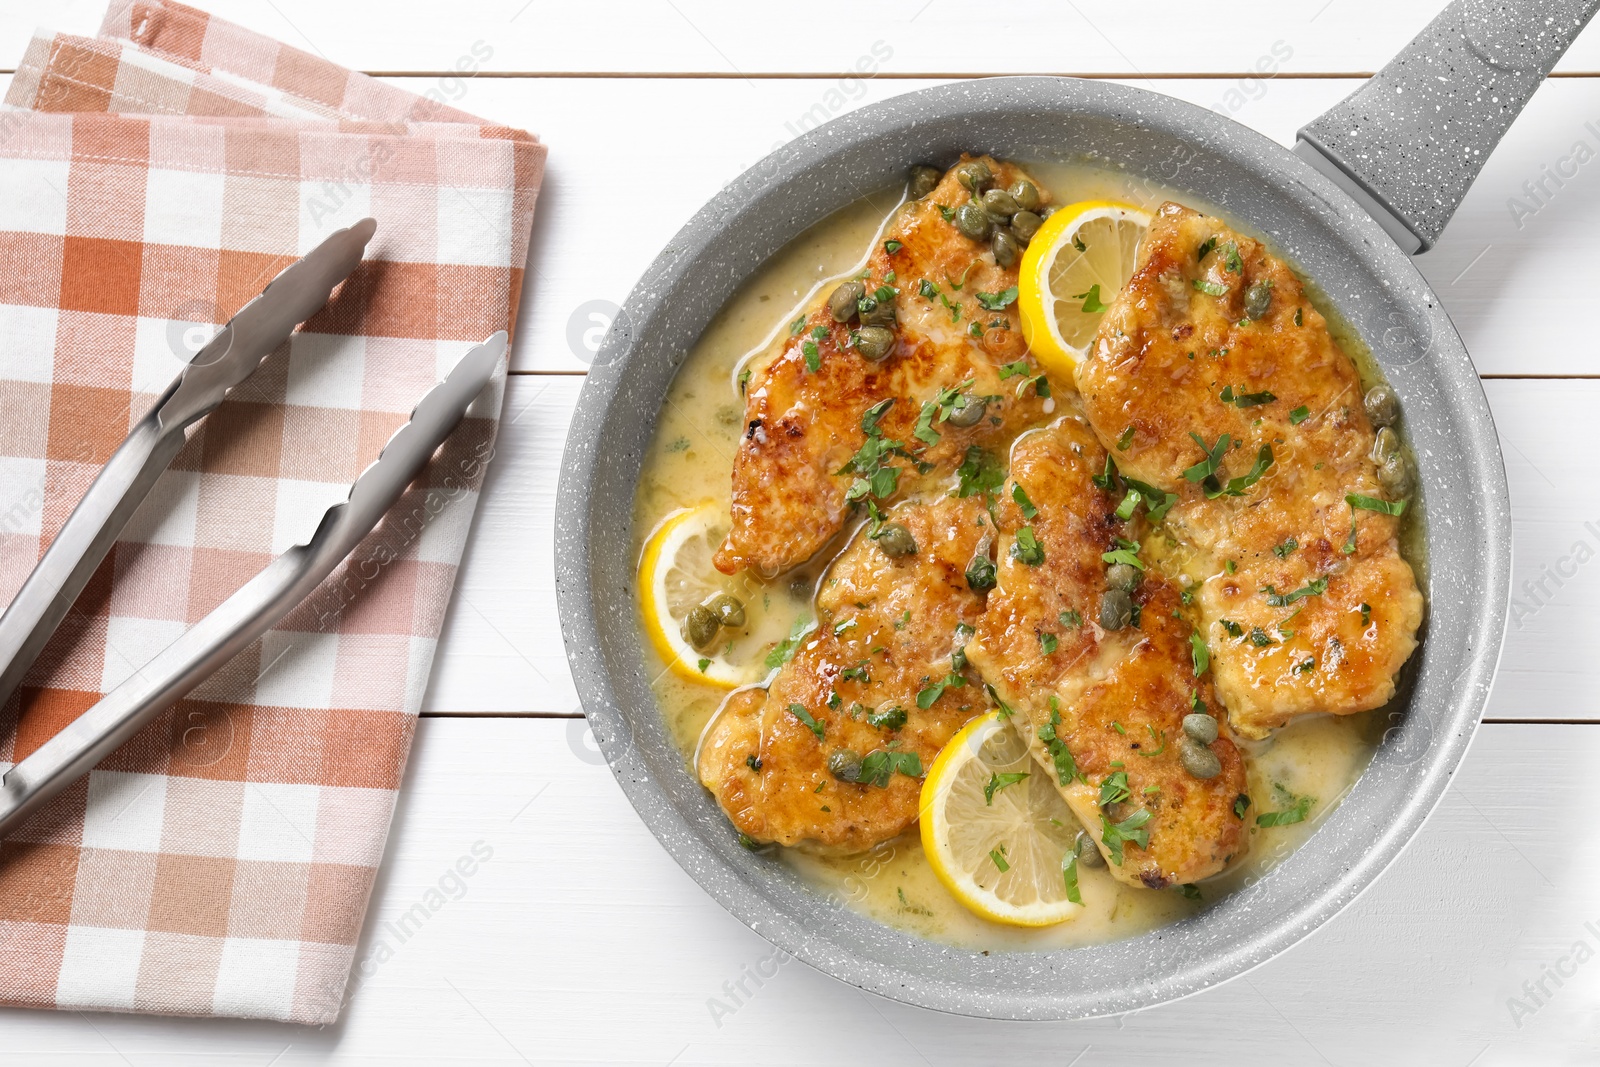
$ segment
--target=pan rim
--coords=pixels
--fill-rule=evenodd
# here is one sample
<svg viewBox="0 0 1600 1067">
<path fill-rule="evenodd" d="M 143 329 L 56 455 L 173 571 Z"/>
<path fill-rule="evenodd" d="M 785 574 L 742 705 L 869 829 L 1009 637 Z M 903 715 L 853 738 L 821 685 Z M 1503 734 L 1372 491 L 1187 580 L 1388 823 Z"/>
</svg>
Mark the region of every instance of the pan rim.
<svg viewBox="0 0 1600 1067">
<path fill-rule="evenodd" d="M 1048 75 L 960 81 L 907 93 L 836 118 L 772 153 L 732 182 L 688 221 L 641 277 L 599 354 L 581 395 L 563 459 L 556 514 L 558 605 L 570 663 L 598 744 L 634 809 L 675 860 L 725 909 L 787 954 L 863 990 L 934 1010 L 985 1018 L 1074 1019 L 1121 1013 L 1186 997 L 1244 973 L 1296 944 L 1356 899 L 1415 837 L 1441 798 L 1477 729 L 1499 658 L 1509 607 L 1511 526 L 1504 468 L 1486 399 L 1461 339 L 1414 264 L 1346 195 L 1288 150 L 1230 119 L 1181 101 L 1132 87 Z M 834 926 L 818 927 L 783 878 L 760 878 L 706 839 L 683 811 L 640 746 L 614 683 L 631 669 L 604 630 L 592 581 L 602 569 L 590 534 L 607 524 L 595 511 L 600 494 L 626 489 L 630 500 L 635 479 L 602 462 L 601 435 L 619 405 L 642 403 L 631 390 L 626 373 L 665 315 L 686 270 L 787 185 L 855 150 L 910 129 L 931 112 L 944 116 L 1012 112 L 1091 118 L 1197 145 L 1243 166 L 1365 249 L 1369 273 L 1403 286 L 1432 331 L 1424 358 L 1450 389 L 1446 409 L 1472 426 L 1469 481 L 1483 497 L 1481 611 L 1467 641 L 1467 665 L 1449 684 L 1454 692 L 1411 763 L 1410 791 L 1387 826 L 1362 838 L 1366 846 L 1321 891 L 1303 895 L 1255 935 L 1153 978 L 1137 974 L 1107 976 L 1106 988 L 1091 992 L 992 990 L 979 987 L 968 975 L 951 979 L 930 968 L 942 956 L 958 974 L 973 953 L 902 934 L 920 944 L 920 969 L 870 958 L 838 944 L 874 920 L 834 914 Z M 1193 938 L 1196 919 L 1110 945 Z M 1090 949 L 1033 953 L 1045 973 Z M 791 236 L 816 220 L 794 220 Z M 653 700 L 639 713 L 660 716 Z"/>
</svg>

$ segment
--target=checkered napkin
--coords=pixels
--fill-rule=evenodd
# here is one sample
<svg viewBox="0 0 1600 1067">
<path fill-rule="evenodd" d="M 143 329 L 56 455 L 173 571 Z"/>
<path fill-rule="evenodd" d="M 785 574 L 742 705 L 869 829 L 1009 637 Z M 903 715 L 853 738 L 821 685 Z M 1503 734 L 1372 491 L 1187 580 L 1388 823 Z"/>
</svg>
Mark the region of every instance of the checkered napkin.
<svg viewBox="0 0 1600 1067">
<path fill-rule="evenodd" d="M 535 139 L 397 90 L 177 4 L 118 2 L 99 40 L 42 35 L 29 46 L 0 117 L 0 603 L 12 596 L 108 456 L 202 341 L 282 268 L 336 229 L 371 214 L 380 224 L 365 261 L 332 300 L 191 436 L 10 703 L 0 713 L 0 768 L 26 756 L 222 601 L 283 549 L 306 538 L 424 394 L 475 343 L 513 323 L 544 150 Z M 35 1006 L 257 1017 L 320 1024 L 337 1018 L 439 631 L 495 432 L 501 377 L 382 525 L 298 610 L 0 845 L 0 1002 Z"/>
</svg>

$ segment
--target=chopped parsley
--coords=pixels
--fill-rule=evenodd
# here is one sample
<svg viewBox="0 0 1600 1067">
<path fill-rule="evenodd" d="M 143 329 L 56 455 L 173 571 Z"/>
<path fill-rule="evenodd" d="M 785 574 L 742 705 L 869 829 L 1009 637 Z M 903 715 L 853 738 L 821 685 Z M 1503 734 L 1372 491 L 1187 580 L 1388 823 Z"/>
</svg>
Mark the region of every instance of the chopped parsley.
<svg viewBox="0 0 1600 1067">
<path fill-rule="evenodd" d="M 1297 676 L 1301 674 L 1313 672 L 1316 668 L 1316 662 L 1315 658 L 1309 657 L 1294 665 L 1292 669 L 1292 674 Z"/>
<path fill-rule="evenodd" d="M 1228 291 L 1227 286 L 1219 283 L 1212 282 L 1204 278 L 1195 278 L 1192 282 L 1193 288 L 1208 295 L 1217 296 L 1226 295 Z"/>
<path fill-rule="evenodd" d="M 1297 539 L 1292 536 L 1278 545 L 1274 546 L 1273 551 L 1276 556 L 1280 559 L 1285 559 L 1299 547 Z"/>
<path fill-rule="evenodd" d="M 1208 646 L 1200 634 L 1196 631 L 1190 633 L 1190 637 L 1193 671 L 1196 678 L 1203 675 L 1209 667 L 1210 659 Z"/>
<path fill-rule="evenodd" d="M 1106 846 L 1113 862 L 1121 866 L 1124 859 L 1124 844 L 1131 843 L 1143 848 L 1149 847 L 1149 831 L 1143 828 L 1152 816 L 1148 810 L 1141 809 L 1120 822 L 1114 823 L 1105 815 L 1101 815 L 1102 829 L 1102 841 Z"/>
<path fill-rule="evenodd" d="M 1225 269 L 1232 273 L 1240 273 L 1242 269 L 1242 262 L 1236 242 L 1230 241 L 1221 247 L 1220 253 Z"/>
<path fill-rule="evenodd" d="M 1391 502 L 1368 496 L 1357 494 L 1348 494 L 1345 499 L 1353 508 L 1370 511 L 1393 516 L 1399 516 L 1403 514 L 1408 501 L 1404 499 L 1397 501 Z"/>
<path fill-rule="evenodd" d="M 885 242 L 884 247 L 887 254 L 892 255 L 898 252 L 903 247 L 903 243 L 898 240 L 891 239 Z"/>
<path fill-rule="evenodd" d="M 854 473 L 858 476 L 847 491 L 845 501 L 852 502 L 867 497 L 885 499 L 896 492 L 901 468 L 884 464 L 886 459 L 895 455 L 902 455 L 902 442 L 885 438 L 878 424 L 884 414 L 894 402 L 894 398 L 890 398 L 869 407 L 862 415 L 861 426 L 866 438 L 861 447 L 851 459 L 835 473 L 840 475 Z"/>
<path fill-rule="evenodd" d="M 801 641 L 815 628 L 816 623 L 807 616 L 803 615 L 798 617 L 792 626 L 789 635 L 784 639 L 778 642 L 765 658 L 765 666 L 769 669 L 777 669 L 792 658 Z"/>
<path fill-rule="evenodd" d="M 1248 636 L 1250 641 L 1255 647 L 1262 648 L 1271 646 L 1276 643 L 1259 627 L 1252 627 Z"/>
<path fill-rule="evenodd" d="M 1216 474 L 1220 469 L 1222 460 L 1233 443 L 1231 436 L 1226 433 L 1221 435 L 1214 446 L 1207 446 L 1202 438 L 1191 430 L 1189 435 L 1205 454 L 1203 459 L 1185 470 L 1184 476 L 1190 483 L 1206 483 L 1208 490 L 1216 483 Z"/>
<path fill-rule="evenodd" d="M 1082 900 L 1079 886 L 1076 855 L 1070 852 L 1064 857 L 1063 868 L 1063 875 L 1067 899 L 1072 903 L 1081 904 Z"/>
<path fill-rule="evenodd" d="M 1102 780 L 1099 791 L 1098 804 L 1102 807 L 1106 807 L 1129 800 L 1131 793 L 1127 773 L 1124 769 L 1112 773 Z"/>
<path fill-rule="evenodd" d="M 1269 445 L 1263 444 L 1258 452 L 1257 458 L 1250 471 L 1243 476 L 1231 479 L 1228 483 L 1217 495 L 1240 496 L 1244 490 L 1255 484 L 1264 474 L 1274 461 L 1274 456 Z"/>
<path fill-rule="evenodd" d="M 700 657 L 697 664 L 699 672 L 704 673 L 711 663 L 711 659 L 704 657 Z"/>
<path fill-rule="evenodd" d="M 918 753 L 881 749 L 867 754 L 862 760 L 858 783 L 886 789 L 893 774 L 899 773 L 912 778 L 920 778 L 924 773 Z"/>
<path fill-rule="evenodd" d="M 981 592 L 993 588 L 996 584 L 996 576 L 997 568 L 995 562 L 986 555 L 979 555 L 973 557 L 965 571 L 965 577 L 970 588 L 977 592 Z"/>
<path fill-rule="evenodd" d="M 1060 717 L 1056 698 L 1052 696 L 1050 721 L 1038 728 L 1037 735 L 1052 759 L 1059 783 L 1063 787 L 1079 775 L 1073 756 L 1058 735 L 1057 729 L 1060 724 Z"/>
<path fill-rule="evenodd" d="M 751 754 L 746 757 L 746 764 L 753 772 L 760 772 L 762 768 L 762 762 L 757 755 Z"/>
<path fill-rule="evenodd" d="M 1076 628 L 1082 626 L 1082 616 L 1075 610 L 1068 610 L 1060 613 L 1058 619 L 1062 626 L 1068 628 Z"/>
<path fill-rule="evenodd" d="M 1027 358 L 1001 365 L 998 370 L 1000 380 L 1005 380 L 1013 376 L 1030 374 L 1032 369 Z"/>
<path fill-rule="evenodd" d="M 967 683 L 965 678 L 959 673 L 951 672 L 946 678 L 927 686 L 918 692 L 916 702 L 920 709 L 927 710 L 944 694 L 947 689 L 964 687 Z"/>
<path fill-rule="evenodd" d="M 994 795 L 1001 790 L 1024 780 L 1030 776 L 1028 772 L 1008 772 L 1004 773 L 993 773 L 983 789 L 987 806 L 992 806 Z"/>
<path fill-rule="evenodd" d="M 1100 288 L 1099 284 L 1094 284 L 1086 292 L 1073 295 L 1072 299 L 1081 299 L 1083 302 L 1081 310 L 1087 314 L 1097 314 L 1105 311 L 1108 305 L 1102 302 L 1100 294 Z"/>
<path fill-rule="evenodd" d="M 1308 419 L 1310 415 L 1308 407 L 1302 405 L 1292 410 L 1288 416 L 1292 425 L 1298 425 Z"/>
<path fill-rule="evenodd" d="M 1363 602 L 1359 608 L 1362 618 L 1362 624 L 1364 628 L 1370 624 L 1371 614 L 1371 607 L 1369 603 Z"/>
<path fill-rule="evenodd" d="M 1135 433 L 1135 428 L 1131 423 L 1123 429 L 1116 442 L 1116 448 L 1120 451 L 1127 451 L 1134 439 Z"/>
<path fill-rule="evenodd" d="M 1005 471 L 993 454 L 979 446 L 973 445 L 968 447 L 965 457 L 957 472 L 959 480 L 958 496 L 964 498 L 980 492 L 988 493 L 996 490 L 1005 482 Z"/>
<path fill-rule="evenodd" d="M 1126 540 L 1119 537 L 1114 539 L 1118 547 L 1112 550 L 1102 553 L 1102 561 L 1108 564 L 1125 564 L 1142 571 L 1146 569 L 1144 565 L 1138 558 L 1136 554 L 1140 547 L 1139 542 Z"/>
<path fill-rule="evenodd" d="M 1265 586 L 1260 590 L 1266 597 L 1267 602 L 1270 606 L 1279 607 L 1287 606 L 1310 596 L 1318 596 L 1325 593 L 1329 582 L 1327 575 L 1309 582 L 1303 587 L 1288 593 L 1279 593 L 1271 583 Z"/>
<path fill-rule="evenodd" d="M 1262 405 L 1273 402 L 1277 399 L 1275 395 L 1269 391 L 1263 391 L 1252 393 L 1243 392 L 1243 385 L 1236 389 L 1232 384 L 1224 387 L 1220 395 L 1220 399 L 1224 404 L 1231 403 L 1241 409 Z"/>
<path fill-rule="evenodd" d="M 1295 312 L 1293 321 L 1296 326 L 1303 326 L 1303 310 L 1304 309 L 1297 307 Z"/>
<path fill-rule="evenodd" d="M 935 424 L 946 421 L 959 404 L 964 407 L 963 391 L 973 384 L 974 379 L 970 378 L 942 391 L 933 398 L 922 405 L 913 436 L 930 446 L 937 444 L 941 439 L 941 434 L 934 428 Z"/>
<path fill-rule="evenodd" d="M 1029 497 L 1020 483 L 1013 483 L 1012 497 L 1026 521 L 1031 521 L 1036 517 L 1038 510 Z"/>
<path fill-rule="evenodd" d="M 1015 302 L 1018 296 L 1019 290 L 1017 286 L 1012 286 L 998 293 L 977 292 L 973 294 L 983 308 L 990 311 L 999 311 Z"/>
<path fill-rule="evenodd" d="M 897 705 L 892 707 L 869 713 L 866 718 L 869 725 L 880 729 L 897 730 L 903 727 L 907 720 L 907 713 L 904 708 Z"/>
<path fill-rule="evenodd" d="M 1045 655 L 1050 655 L 1056 652 L 1059 643 L 1056 634 L 1046 632 L 1038 634 L 1042 652 Z"/>
<path fill-rule="evenodd" d="M 1248 794 L 1241 793 L 1237 795 L 1233 805 L 1233 811 L 1237 819 L 1238 818 L 1242 820 L 1251 803 L 1251 799 Z"/>
<path fill-rule="evenodd" d="M 1178 499 L 1177 494 L 1168 493 L 1148 484 L 1122 475 L 1121 479 L 1127 487 L 1138 492 L 1141 501 L 1145 506 L 1148 518 L 1153 522 L 1160 522 Z"/>
<path fill-rule="evenodd" d="M 1044 561 L 1044 551 L 1038 542 L 1031 526 L 1023 526 L 1017 531 L 1010 549 L 1010 556 L 1019 562 L 1029 566 L 1037 566 Z"/>
<path fill-rule="evenodd" d="M 996 867 L 1002 874 L 1008 872 L 1010 868 L 1003 854 L 1004 845 L 1001 848 L 990 851 L 989 856 Z"/>
<path fill-rule="evenodd" d="M 798 336 L 804 331 L 805 317 L 802 315 L 791 324 L 789 330 L 791 336 Z"/>
<path fill-rule="evenodd" d="M 802 343 L 803 355 L 808 372 L 813 373 L 820 371 L 821 366 L 820 351 L 814 340 L 808 340 Z"/>
<path fill-rule="evenodd" d="M 1197 249 L 1196 263 L 1201 261 L 1217 246 L 1217 238 L 1212 236 L 1201 242 Z"/>
<path fill-rule="evenodd" d="M 1194 883 L 1184 883 L 1176 887 L 1178 892 L 1186 899 L 1191 901 L 1198 902 L 1203 900 L 1200 889 Z"/>
<path fill-rule="evenodd" d="M 1231 637 L 1238 638 L 1242 637 L 1244 633 L 1242 626 L 1233 620 L 1224 618 L 1219 620 L 1224 629 Z"/>
<path fill-rule="evenodd" d="M 814 734 L 819 741 L 823 739 L 825 734 L 825 724 L 819 721 L 810 714 L 804 706 L 798 703 L 791 703 L 787 709 Z"/>
<path fill-rule="evenodd" d="M 1313 797 L 1306 795 L 1298 798 L 1292 807 L 1282 810 L 1262 813 L 1256 817 L 1256 824 L 1261 827 L 1274 827 L 1298 823 L 1305 820 L 1314 801 Z"/>
</svg>

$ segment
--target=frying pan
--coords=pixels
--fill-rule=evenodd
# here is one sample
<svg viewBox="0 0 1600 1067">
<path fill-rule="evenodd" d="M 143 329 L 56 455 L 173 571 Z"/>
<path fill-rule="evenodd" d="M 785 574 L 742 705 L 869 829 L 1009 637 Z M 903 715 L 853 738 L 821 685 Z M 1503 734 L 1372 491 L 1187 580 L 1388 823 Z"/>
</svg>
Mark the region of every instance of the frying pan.
<svg viewBox="0 0 1600 1067">
<path fill-rule="evenodd" d="M 916 92 L 837 118 L 772 154 L 729 185 L 682 229 L 644 274 L 609 332 L 583 390 L 566 449 L 557 507 L 557 593 L 567 652 L 589 723 L 626 796 L 668 851 L 724 907 L 779 948 L 844 982 L 891 998 L 949 1012 L 999 1018 L 1065 1019 L 1125 1012 L 1187 995 L 1244 972 L 1291 946 L 1352 901 L 1399 853 L 1431 813 L 1468 746 L 1489 693 L 1508 611 L 1512 527 L 1504 470 L 1484 392 L 1458 334 L 1408 255 L 1431 246 L 1510 122 L 1594 12 L 1600 0 L 1457 0 L 1375 78 L 1302 130 L 1293 153 L 1225 117 L 1148 91 L 1070 78 L 1032 77 L 968 81 Z M 1426 531 L 1429 622 L 1370 767 L 1304 845 L 1259 880 L 1190 918 L 1141 937 L 1071 950 L 980 955 L 879 924 L 808 888 L 783 864 L 746 850 L 673 743 L 648 683 L 636 619 L 630 529 L 634 491 L 662 402 L 679 364 L 737 283 L 801 231 L 846 204 L 897 181 L 912 162 L 953 160 L 963 149 L 1026 161 L 1089 161 L 1192 194 L 1256 230 L 1300 268 L 1369 345 L 1401 400 L 1424 494 L 1435 518 Z"/>
</svg>

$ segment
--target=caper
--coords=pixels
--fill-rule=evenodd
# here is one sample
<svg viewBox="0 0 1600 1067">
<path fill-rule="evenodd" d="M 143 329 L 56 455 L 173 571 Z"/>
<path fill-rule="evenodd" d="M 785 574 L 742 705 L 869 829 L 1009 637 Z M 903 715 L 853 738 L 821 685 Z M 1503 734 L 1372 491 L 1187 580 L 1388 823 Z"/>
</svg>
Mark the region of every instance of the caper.
<svg viewBox="0 0 1600 1067">
<path fill-rule="evenodd" d="M 1105 866 L 1105 859 L 1090 834 L 1081 831 L 1075 842 L 1075 854 L 1080 865 L 1089 868 L 1100 868 Z"/>
<path fill-rule="evenodd" d="M 1103 595 L 1100 613 L 1100 626 L 1107 631 L 1117 631 L 1128 625 L 1132 619 L 1132 601 L 1128 593 L 1120 589 L 1110 589 Z"/>
<path fill-rule="evenodd" d="M 996 563 L 986 555 L 986 549 L 982 549 L 972 559 L 965 570 L 965 578 L 970 588 L 978 593 L 994 588 L 996 584 Z"/>
<path fill-rule="evenodd" d="M 975 195 L 980 195 L 994 184 L 993 174 L 987 165 L 980 160 L 974 160 L 959 165 L 955 169 L 957 180 Z"/>
<path fill-rule="evenodd" d="M 1247 317 L 1252 320 L 1258 320 L 1267 314 L 1271 304 L 1272 290 L 1270 283 L 1266 282 L 1258 282 L 1249 286 L 1244 292 L 1244 307 Z"/>
<path fill-rule="evenodd" d="M 1184 716 L 1182 723 L 1182 728 L 1186 736 L 1201 745 L 1208 745 L 1217 739 L 1218 733 L 1218 725 L 1216 719 L 1209 715 L 1202 712 L 1196 712 Z"/>
<path fill-rule="evenodd" d="M 721 625 L 730 628 L 742 628 L 746 621 L 746 609 L 744 603 L 738 598 L 726 593 L 720 593 L 706 604 L 716 615 Z"/>
<path fill-rule="evenodd" d="M 996 264 L 1002 268 L 1009 268 L 1015 265 L 1021 257 L 1024 245 L 1008 229 L 1002 228 L 996 230 L 991 241 L 991 247 Z"/>
<path fill-rule="evenodd" d="M 908 194 L 911 199 L 922 199 L 932 192 L 941 179 L 943 173 L 937 168 L 927 164 L 916 164 L 909 169 L 908 180 Z"/>
<path fill-rule="evenodd" d="M 1368 417 L 1375 426 L 1382 427 L 1391 426 L 1398 421 L 1400 414 L 1398 397 L 1388 385 L 1380 384 L 1370 389 L 1365 395 L 1363 403 Z"/>
<path fill-rule="evenodd" d="M 1381 462 L 1389 456 L 1399 452 L 1401 443 L 1398 433 L 1391 427 L 1385 426 L 1379 430 L 1376 435 L 1372 452 L 1372 459 Z"/>
<path fill-rule="evenodd" d="M 872 296 L 859 300 L 858 307 L 861 324 L 865 326 L 893 327 L 896 323 L 896 310 L 892 299 L 881 301 Z"/>
<path fill-rule="evenodd" d="M 960 394 L 945 421 L 952 425 L 965 428 L 975 425 L 982 419 L 986 408 L 987 399 L 969 394 Z"/>
<path fill-rule="evenodd" d="M 986 239 L 994 222 L 980 203 L 974 200 L 970 200 L 957 209 L 954 218 L 954 226 L 965 236 L 975 241 Z"/>
<path fill-rule="evenodd" d="M 1185 735 L 1179 739 L 1179 754 L 1182 765 L 1189 774 L 1197 779 L 1206 780 L 1216 777 L 1221 771 L 1221 761 L 1213 751 Z"/>
<path fill-rule="evenodd" d="M 898 523 L 886 523 L 878 532 L 876 536 L 877 543 L 885 555 L 891 558 L 899 558 L 915 554 L 917 550 L 915 539 L 907 527 Z"/>
<path fill-rule="evenodd" d="M 827 768 L 834 777 L 845 782 L 859 782 L 862 768 L 862 757 L 851 749 L 836 749 L 827 757 Z"/>
<path fill-rule="evenodd" d="M 1044 221 L 1039 214 L 1024 209 L 1011 217 L 1011 228 L 1014 235 L 1024 244 L 1029 243 Z"/>
<path fill-rule="evenodd" d="M 1141 584 L 1142 575 L 1139 569 L 1125 563 L 1117 563 L 1109 567 L 1106 572 L 1106 583 L 1109 588 L 1119 590 L 1131 594 Z"/>
<path fill-rule="evenodd" d="M 1383 488 L 1392 498 L 1399 499 L 1409 496 L 1414 487 L 1414 479 L 1410 464 L 1402 453 L 1397 452 L 1385 458 L 1379 466 L 1378 479 Z"/>
<path fill-rule="evenodd" d="M 707 651 L 715 641 L 722 624 L 715 610 L 706 605 L 697 605 L 688 612 L 681 626 L 682 637 L 697 651 Z"/>
<path fill-rule="evenodd" d="M 843 283 L 834 290 L 827 301 L 831 315 L 836 322 L 847 322 L 858 313 L 858 304 L 866 295 L 866 287 L 861 281 L 851 280 Z"/>
<path fill-rule="evenodd" d="M 813 592 L 813 579 L 805 573 L 793 575 L 788 584 L 788 589 L 790 597 L 799 601 L 806 601 L 811 599 Z"/>
<path fill-rule="evenodd" d="M 1009 193 L 1022 210 L 1032 212 L 1040 206 L 1041 198 L 1038 189 L 1032 182 L 1025 180 L 1019 180 L 1010 186 Z"/>
<path fill-rule="evenodd" d="M 884 326 L 866 326 L 853 333 L 854 346 L 861 356 L 871 362 L 878 362 L 888 357 L 894 348 L 895 340 L 894 331 Z"/>
<path fill-rule="evenodd" d="M 996 188 L 983 193 L 982 204 L 985 210 L 993 216 L 1000 218 L 1009 219 L 1018 212 L 1021 208 L 1015 197 L 1010 193 L 1004 190 Z"/>
</svg>

